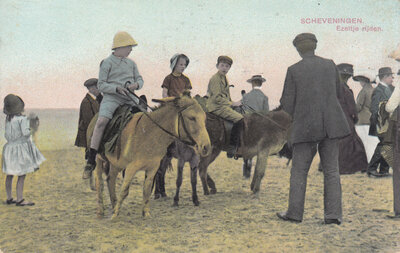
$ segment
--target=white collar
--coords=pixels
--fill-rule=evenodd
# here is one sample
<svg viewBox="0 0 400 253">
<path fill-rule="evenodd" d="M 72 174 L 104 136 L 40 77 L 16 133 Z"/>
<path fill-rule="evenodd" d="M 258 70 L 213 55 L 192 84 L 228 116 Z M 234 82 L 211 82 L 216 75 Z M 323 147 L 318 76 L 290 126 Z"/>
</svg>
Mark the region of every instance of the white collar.
<svg viewBox="0 0 400 253">
<path fill-rule="evenodd" d="M 387 87 L 389 86 L 385 83 L 381 81 L 380 80 L 380 84 L 381 84 L 386 87 Z"/>
<path fill-rule="evenodd" d="M 257 86 L 256 86 L 254 87 L 253 88 L 253 89 L 257 89 L 261 90 L 261 87 Z"/>
</svg>

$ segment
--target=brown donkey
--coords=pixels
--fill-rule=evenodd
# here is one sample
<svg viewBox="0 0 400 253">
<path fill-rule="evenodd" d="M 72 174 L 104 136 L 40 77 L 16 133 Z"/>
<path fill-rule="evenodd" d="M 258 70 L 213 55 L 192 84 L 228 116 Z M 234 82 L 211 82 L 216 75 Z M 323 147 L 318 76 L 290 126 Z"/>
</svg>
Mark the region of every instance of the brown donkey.
<svg viewBox="0 0 400 253">
<path fill-rule="evenodd" d="M 129 193 L 129 187 L 133 178 L 137 171 L 144 170 L 146 175 L 143 188 L 143 203 L 142 216 L 150 216 L 149 200 L 154 177 L 157 171 L 160 161 L 166 153 L 168 146 L 177 139 L 187 143 L 190 143 L 201 156 L 205 156 L 209 155 L 211 148 L 210 140 L 205 125 L 206 115 L 196 100 L 192 99 L 188 95 L 175 98 L 167 98 L 153 101 L 161 103 L 161 106 L 153 112 L 149 113 L 136 113 L 123 130 L 121 134 L 120 153 L 119 157 L 116 153 L 106 153 L 105 157 L 111 165 L 109 171 L 107 180 L 111 201 L 114 211 L 112 219 L 116 218 L 119 214 L 122 203 Z M 103 193 L 103 185 L 102 174 L 107 168 L 102 167 L 101 157 L 98 156 L 97 161 L 96 174 L 97 180 L 96 185 L 98 196 L 98 216 L 104 216 Z M 115 189 L 115 182 L 117 175 L 125 168 L 125 176 L 118 199 L 116 198 Z M 89 137 L 94 126 L 89 126 L 88 135 Z"/>
<path fill-rule="evenodd" d="M 290 115 L 279 107 L 265 114 L 259 113 L 255 113 L 244 115 L 246 124 L 241 136 L 242 144 L 239 150 L 239 155 L 246 159 L 251 159 L 256 156 L 257 157 L 255 169 L 251 185 L 251 189 L 254 193 L 258 193 L 260 189 L 261 181 L 264 176 L 267 164 L 268 156 L 279 153 L 279 152 L 287 141 L 292 120 Z M 224 128 L 221 120 L 207 120 L 206 124 L 212 145 L 212 151 L 210 155 L 201 158 L 199 165 L 199 172 L 205 196 L 209 194 L 208 185 L 211 189 L 212 195 L 217 191 L 214 182 L 207 172 L 208 167 L 216 158 L 222 150 L 226 150 Z"/>
<path fill-rule="evenodd" d="M 266 169 L 268 156 L 279 153 L 279 152 L 287 141 L 292 120 L 290 116 L 279 107 L 276 109 L 266 114 L 256 113 L 245 115 L 245 128 L 242 134 L 242 146 L 239 150 L 241 156 L 246 160 L 252 159 L 255 155 L 257 158 L 254 174 L 251 185 L 251 189 L 254 193 L 258 193 L 260 189 L 260 185 Z M 226 135 L 223 120 L 211 114 L 207 113 L 207 118 L 206 125 L 212 145 L 212 151 L 209 156 L 201 157 L 198 167 L 205 195 L 217 193 L 216 187 L 214 182 L 207 172 L 208 166 L 214 161 L 221 151 L 226 149 Z M 157 174 L 156 181 L 156 193 L 160 196 L 165 196 L 164 178 L 166 166 L 161 163 L 160 170 Z M 176 157 L 179 159 L 184 161 L 184 157 Z"/>
</svg>

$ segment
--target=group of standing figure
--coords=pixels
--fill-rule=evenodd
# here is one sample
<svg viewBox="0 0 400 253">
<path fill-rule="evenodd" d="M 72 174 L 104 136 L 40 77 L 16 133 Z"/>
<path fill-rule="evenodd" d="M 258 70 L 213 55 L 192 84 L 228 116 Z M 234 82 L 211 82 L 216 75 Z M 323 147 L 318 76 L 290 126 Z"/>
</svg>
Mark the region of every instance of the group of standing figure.
<svg viewBox="0 0 400 253">
<path fill-rule="evenodd" d="M 314 34 L 304 33 L 296 36 L 293 42 L 302 60 L 288 68 L 281 100 L 282 108 L 293 117 L 292 131 L 288 141 L 293 149 L 293 166 L 291 170 L 288 211 L 277 213 L 278 217 L 287 221 L 301 222 L 303 218 L 307 176 L 313 158 L 318 150 L 321 160 L 321 169 L 324 174 L 324 220 L 326 224 L 342 224 L 342 198 L 340 174 L 351 174 L 358 171 L 366 172 L 372 176 L 387 176 L 389 167 L 380 153 L 380 148 L 385 140 L 373 130 L 379 122 L 379 103 L 390 98 L 393 88 L 393 74 L 390 68 L 381 68 L 378 75 L 380 80 L 377 88 L 373 89 L 371 78 L 364 75 L 354 76 L 354 80 L 361 83 L 363 87 L 355 102 L 353 92 L 346 83 L 353 74 L 353 65 L 345 63 L 337 65 L 332 61 L 315 55 L 317 40 Z M 87 137 L 77 137 L 76 145 L 87 148 L 86 156 L 87 160 L 83 178 L 88 178 L 95 167 L 95 158 L 105 126 L 118 106 L 125 104 L 137 106 L 138 100 L 129 93 L 142 87 L 143 81 L 134 62 L 126 58 L 137 43 L 128 33 L 120 32 L 115 35 L 113 45 L 114 52 L 101 63 L 99 80 L 91 79 L 84 84 L 90 91 L 82 103 L 78 131 L 82 133 L 92 117 L 85 117 L 83 111 L 88 111 L 91 116 L 99 110 L 99 116 L 94 131 L 91 144 L 85 142 Z M 234 157 L 240 143 L 238 136 L 243 126 L 243 115 L 233 108 L 242 106 L 246 112 L 269 111 L 268 99 L 260 88 L 265 79 L 257 74 L 247 81 L 252 83 L 253 90 L 240 101 L 232 102 L 229 90 L 230 86 L 226 76 L 233 62 L 229 56 L 219 56 L 217 62 L 218 72 L 211 78 L 208 86 L 206 107 L 207 111 L 233 123 L 232 133 L 230 140 L 231 148 L 227 153 L 228 157 Z M 178 96 L 185 90 L 192 88 L 190 79 L 183 74 L 189 63 L 189 58 L 183 54 L 175 54 L 170 61 L 171 73 L 164 80 L 162 87 L 163 97 Z M 400 201 L 396 199 L 400 193 L 395 189 L 399 184 L 398 143 L 393 140 L 395 162 L 393 167 L 394 173 L 393 179 L 395 195 L 395 218 L 400 216 Z M 371 143 L 378 144 L 372 156 Z M 399 135 L 397 130 L 395 137 L 398 142 Z M 104 100 L 99 104 L 102 92 Z M 396 104 L 390 101 L 387 106 Z M 379 165 L 380 171 L 376 171 Z M 374 136 L 378 135 L 379 140 Z"/>
</svg>

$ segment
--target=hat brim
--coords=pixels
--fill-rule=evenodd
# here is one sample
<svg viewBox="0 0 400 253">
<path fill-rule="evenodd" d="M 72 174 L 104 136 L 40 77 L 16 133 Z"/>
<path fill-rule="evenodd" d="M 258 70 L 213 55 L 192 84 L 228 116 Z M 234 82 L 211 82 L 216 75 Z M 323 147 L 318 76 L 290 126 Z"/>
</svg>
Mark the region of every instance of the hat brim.
<svg viewBox="0 0 400 253">
<path fill-rule="evenodd" d="M 366 82 L 370 83 L 371 81 L 370 79 L 364 76 L 359 75 L 357 76 L 353 76 L 353 80 L 359 82 Z"/>
<path fill-rule="evenodd" d="M 260 80 L 262 83 L 266 81 L 266 79 L 264 78 L 251 78 L 253 79 L 248 79 L 247 82 L 251 83 L 251 82 L 256 80 Z"/>
</svg>

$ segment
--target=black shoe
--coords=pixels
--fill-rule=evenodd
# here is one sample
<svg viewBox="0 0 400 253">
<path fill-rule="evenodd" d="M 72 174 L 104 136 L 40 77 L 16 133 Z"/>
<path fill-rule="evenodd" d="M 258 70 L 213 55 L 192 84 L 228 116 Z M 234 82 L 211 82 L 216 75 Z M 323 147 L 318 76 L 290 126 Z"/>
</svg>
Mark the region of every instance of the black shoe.
<svg viewBox="0 0 400 253">
<path fill-rule="evenodd" d="M 341 220 L 337 219 L 325 219 L 325 224 L 335 224 L 340 225 L 341 224 Z"/>
<path fill-rule="evenodd" d="M 379 173 L 376 171 L 370 171 L 372 172 L 367 172 L 368 174 L 368 176 L 379 177 L 388 177 L 390 174 L 386 172 L 387 173 Z"/>
<path fill-rule="evenodd" d="M 388 215 L 385 217 L 392 219 L 400 220 L 400 212 L 399 214 L 392 215 Z"/>
<path fill-rule="evenodd" d="M 287 216 L 287 212 L 277 212 L 276 215 L 281 219 L 285 221 L 288 221 L 296 223 L 301 223 L 302 221 L 303 220 L 298 220 L 291 218 Z"/>
<path fill-rule="evenodd" d="M 92 172 L 95 169 L 96 165 L 96 161 L 94 164 L 88 163 L 86 165 L 84 169 L 83 176 L 82 174 L 82 179 L 87 179 L 91 178 Z"/>
</svg>

